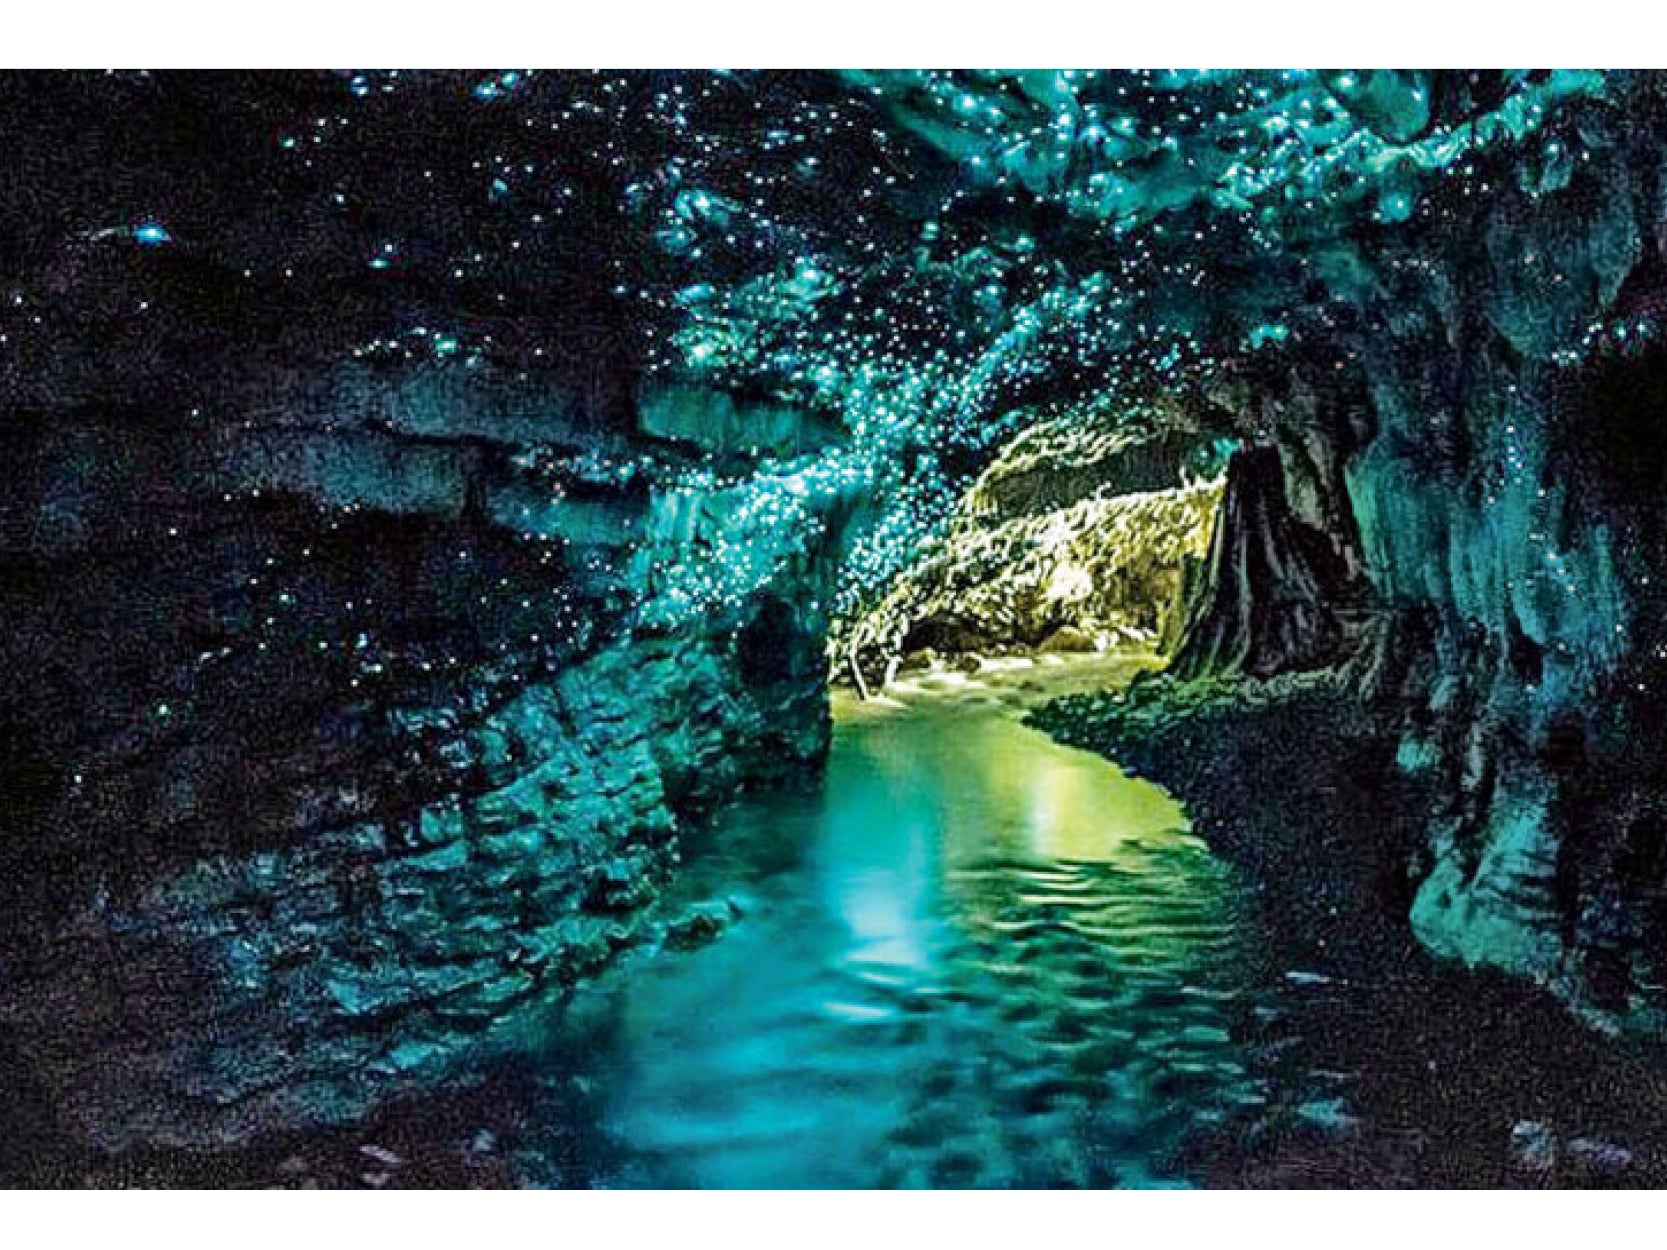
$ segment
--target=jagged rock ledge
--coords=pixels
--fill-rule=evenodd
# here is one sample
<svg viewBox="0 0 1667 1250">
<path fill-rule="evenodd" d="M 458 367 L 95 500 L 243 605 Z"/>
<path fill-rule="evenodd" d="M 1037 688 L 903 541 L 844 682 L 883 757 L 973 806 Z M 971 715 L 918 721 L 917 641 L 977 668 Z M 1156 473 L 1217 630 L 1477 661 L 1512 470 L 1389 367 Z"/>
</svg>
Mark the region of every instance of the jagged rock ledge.
<svg viewBox="0 0 1667 1250">
<path fill-rule="evenodd" d="M 168 1147 L 199 1151 L 364 1119 L 383 1106 L 471 1077 L 489 1055 L 514 1050 L 571 988 L 666 926 L 644 918 L 679 859 L 680 835 L 738 791 L 816 766 L 830 735 L 823 653 L 836 543 L 827 526 L 779 524 L 752 489 L 796 470 L 792 452 L 727 485 L 650 471 L 680 458 L 673 431 L 619 429 L 616 456 L 574 455 L 595 415 L 495 406 L 492 379 L 479 378 L 444 403 L 446 430 L 407 429 L 414 407 L 389 396 L 398 423 L 369 434 L 357 409 L 302 421 L 291 407 L 248 425 L 206 487 L 163 495 L 145 485 L 196 446 L 193 429 L 151 425 L 147 442 L 107 412 L 62 412 L 29 428 L 24 489 L 8 510 L 3 558 L 34 596 L 5 599 L 12 661 L 48 678 L 9 692 L 7 747 L 28 783 L 11 811 L 0 954 L 0 1063 L 6 1068 L 5 1159 L 59 1139 L 106 1152 Z M 697 918 L 667 937 L 698 942 L 711 929 Z M 749 550 L 744 585 L 726 551 Z M 105 436 L 136 452 L 123 459 L 102 449 Z"/>
</svg>

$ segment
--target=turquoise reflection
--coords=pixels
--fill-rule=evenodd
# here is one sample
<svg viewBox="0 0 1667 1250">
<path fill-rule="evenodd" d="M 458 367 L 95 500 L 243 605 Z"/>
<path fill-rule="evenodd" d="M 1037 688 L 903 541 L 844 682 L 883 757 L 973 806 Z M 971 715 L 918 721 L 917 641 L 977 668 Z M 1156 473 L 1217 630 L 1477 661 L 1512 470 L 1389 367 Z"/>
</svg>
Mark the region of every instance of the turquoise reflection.
<svg viewBox="0 0 1667 1250">
<path fill-rule="evenodd" d="M 609 1131 L 629 1160 L 614 1183 L 727 1187 L 778 1186 L 1156 1184 L 1173 1180 L 1169 1157 L 1185 1133 L 1255 1095 L 1229 1028 L 1241 973 L 1236 880 L 1187 830 L 1184 813 L 1165 793 L 1098 758 L 1057 745 L 1017 722 L 1023 675 L 951 691 L 908 690 L 884 705 L 840 703 L 826 780 L 815 792 L 758 796 L 728 813 L 713 846 L 694 857 L 684 885 L 694 896 L 738 895 L 747 917 L 714 946 L 644 965 L 617 990 L 617 1032 L 597 1068 Z"/>
</svg>

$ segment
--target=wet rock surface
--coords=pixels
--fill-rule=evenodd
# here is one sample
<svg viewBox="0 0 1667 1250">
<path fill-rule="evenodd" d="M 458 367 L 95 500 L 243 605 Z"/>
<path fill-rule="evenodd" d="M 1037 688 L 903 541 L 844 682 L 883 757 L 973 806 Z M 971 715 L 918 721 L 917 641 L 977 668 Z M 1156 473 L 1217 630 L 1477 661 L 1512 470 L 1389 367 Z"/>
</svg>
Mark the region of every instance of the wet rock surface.
<svg viewBox="0 0 1667 1250">
<path fill-rule="evenodd" d="M 5 598 L 15 662 L 75 677 L 73 689 L 15 688 L 7 714 L 42 770 L 0 848 L 7 864 L 0 1016 L 19 1121 L 42 1138 L 12 1141 L 6 1154 L 24 1169 L 60 1135 L 68 1150 L 207 1149 L 302 1126 L 352 1123 L 389 1099 L 439 1087 L 519 1043 L 523 1024 L 655 931 L 642 918 L 678 864 L 680 837 L 740 790 L 816 766 L 827 742 L 822 656 L 829 549 L 813 534 L 778 526 L 766 536 L 735 493 L 595 473 L 562 453 L 558 405 L 530 450 L 528 397 L 502 404 L 487 373 L 449 397 L 448 431 L 381 433 L 394 452 L 454 456 L 458 473 L 414 495 L 350 454 L 365 414 L 336 412 L 305 455 L 225 444 L 226 464 L 247 468 L 121 527 L 59 532 L 47 524 L 8 528 L 6 559 L 50 571 L 52 592 Z M 675 600 L 727 541 L 750 547 L 749 592 L 698 611 Z M 45 492 L 83 429 L 67 417 L 36 448 Z M 134 505 L 115 467 L 88 486 L 110 510 Z M 682 921 L 690 942 L 717 936 L 709 916 Z M 190 430 L 157 433 L 181 456 Z M 56 516 L 49 497 L 13 503 Z M 678 452 L 635 434 L 637 450 Z M 551 507 L 514 506 L 520 489 Z"/>
<path fill-rule="evenodd" d="M 1033 712 L 1033 722 L 1062 740 L 1106 753 L 1134 772 L 1160 781 L 1185 802 L 1199 832 L 1253 881 L 1275 965 L 1287 968 L 1281 1000 L 1262 1004 L 1252 1013 L 1253 1066 L 1289 1092 L 1192 1139 L 1185 1155 L 1193 1175 L 1214 1186 L 1655 1186 L 1667 1179 L 1667 1077 L 1653 1048 L 1601 1034 L 1550 995 L 1486 968 L 1470 971 L 1442 963 L 1420 944 L 1407 919 L 1418 886 L 1428 795 L 1393 765 L 1391 719 L 1370 715 L 1336 674 L 1320 673 L 1256 682 L 1140 682 L 1130 693 L 1081 694 Z"/>
</svg>

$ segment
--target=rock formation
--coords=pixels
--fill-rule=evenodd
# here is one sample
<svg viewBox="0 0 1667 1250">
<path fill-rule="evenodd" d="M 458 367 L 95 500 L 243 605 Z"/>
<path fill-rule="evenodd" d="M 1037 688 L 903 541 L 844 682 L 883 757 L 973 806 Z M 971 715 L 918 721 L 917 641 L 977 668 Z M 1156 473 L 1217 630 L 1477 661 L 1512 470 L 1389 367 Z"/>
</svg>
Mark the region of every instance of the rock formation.
<svg viewBox="0 0 1667 1250">
<path fill-rule="evenodd" d="M 16 795 L 9 839 L 0 1025 L 12 1061 L 49 1089 L 64 1126 L 101 1143 L 219 1144 L 258 1130 L 352 1118 L 388 1095 L 451 1076 L 637 937 L 636 920 L 678 858 L 678 830 L 739 787 L 815 764 L 827 742 L 822 653 L 831 549 L 795 531 L 758 532 L 738 493 L 520 469 L 515 420 L 454 393 L 444 436 L 297 415 L 204 446 L 192 427 L 155 433 L 137 463 L 95 449 L 135 445 L 110 427 L 135 416 L 55 413 L 11 444 L 33 470 L 8 505 L 8 563 L 32 593 L 7 598 L 9 670 L 43 676 L 8 693 L 8 721 L 29 789 Z M 732 611 L 655 620 L 649 580 L 686 577 L 724 543 L 747 543 L 771 570 Z M 549 456 L 557 431 L 546 419 L 539 448 Z M 194 474 L 169 472 L 200 457 L 211 461 Z M 390 425 L 408 412 L 389 399 Z"/>
<path fill-rule="evenodd" d="M 1112 647 L 1166 651 L 1179 636 L 1189 574 L 1197 574 L 1222 492 L 1219 482 L 1184 480 L 1183 465 L 1197 453 L 1197 441 L 1180 430 L 1158 438 L 1044 423 L 1015 439 L 975 480 L 942 533 L 897 580 L 877 604 L 836 636 L 833 646 L 836 679 L 860 670 L 865 685 L 880 686 L 902 661 L 927 655 L 974 657 L 1016 650 L 1090 651 Z"/>
</svg>

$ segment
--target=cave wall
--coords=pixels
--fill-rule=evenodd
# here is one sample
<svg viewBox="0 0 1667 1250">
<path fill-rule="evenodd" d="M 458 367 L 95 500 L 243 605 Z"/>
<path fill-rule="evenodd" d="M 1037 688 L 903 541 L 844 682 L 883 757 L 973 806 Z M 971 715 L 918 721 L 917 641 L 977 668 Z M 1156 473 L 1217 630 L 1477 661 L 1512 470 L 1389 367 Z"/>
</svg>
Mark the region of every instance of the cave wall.
<svg viewBox="0 0 1667 1250">
<path fill-rule="evenodd" d="M 1437 200 L 1415 243 L 1372 238 L 1358 248 L 1362 264 L 1332 282 L 1289 386 L 1320 402 L 1284 405 L 1282 420 L 1261 425 L 1284 456 L 1287 494 L 1308 493 L 1307 519 L 1355 550 L 1367 585 L 1353 657 L 1341 670 L 1361 696 L 1395 713 L 1398 770 L 1431 797 L 1427 844 L 1407 867 L 1416 891 L 1409 920 L 1420 941 L 1440 955 L 1533 978 L 1603 1026 L 1660 1032 L 1666 790 L 1661 782 L 1663 641 L 1660 586 L 1667 573 L 1667 380 L 1659 336 L 1666 215 L 1660 153 L 1642 128 L 1613 117 L 1591 121 L 1591 151 L 1582 160 L 1516 152 L 1485 200 Z M 1329 463 L 1341 471 L 1301 474 L 1296 467 Z"/>
<path fill-rule="evenodd" d="M 1178 677 L 1239 675 L 1260 676 L 1321 667 L 1335 660 L 1349 643 L 1344 614 L 1356 596 L 1346 564 L 1335 555 L 1330 538 L 1337 530 L 1303 517 L 1289 500 L 1287 460 L 1273 444 L 1237 449 L 1230 461 L 1207 555 L 1188 610 L 1182 640 L 1168 670 Z"/>
<path fill-rule="evenodd" d="M 675 471 L 691 449 L 599 409 L 581 388 L 421 367 L 240 388 L 262 398 L 236 419 L 87 403 L 20 414 L 5 435 L 21 483 L 4 508 L 7 779 L 0 1038 L 12 1080 L 42 1091 L 60 1130 L 103 1146 L 226 1144 L 250 1133 L 355 1118 L 392 1094 L 432 1087 L 490 1048 L 513 1047 L 525 1026 L 622 948 L 656 938 L 646 910 L 678 860 L 679 833 L 736 790 L 816 764 L 828 742 L 823 653 L 833 540 L 813 526 L 771 527 L 743 491 L 689 483 Z M 747 593 L 654 610 L 741 544 L 755 553 Z M 643 406 L 666 425 L 666 400 Z"/>
</svg>

